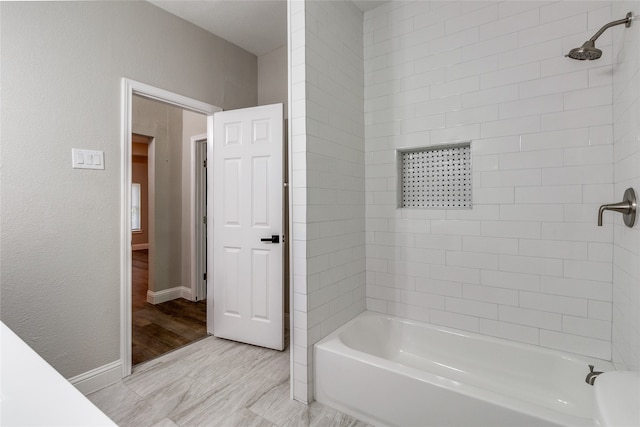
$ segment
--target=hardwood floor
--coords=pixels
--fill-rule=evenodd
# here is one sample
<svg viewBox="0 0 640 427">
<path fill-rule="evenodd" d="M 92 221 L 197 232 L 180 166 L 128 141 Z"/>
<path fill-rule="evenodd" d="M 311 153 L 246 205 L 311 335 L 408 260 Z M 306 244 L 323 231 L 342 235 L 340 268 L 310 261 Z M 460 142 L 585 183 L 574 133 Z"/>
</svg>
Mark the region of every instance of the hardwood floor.
<svg viewBox="0 0 640 427">
<path fill-rule="evenodd" d="M 206 301 L 192 302 L 181 298 L 154 305 L 145 301 L 148 287 L 148 250 L 141 250 L 132 252 L 132 364 L 135 365 L 152 359 L 207 336 L 206 327 Z"/>
</svg>

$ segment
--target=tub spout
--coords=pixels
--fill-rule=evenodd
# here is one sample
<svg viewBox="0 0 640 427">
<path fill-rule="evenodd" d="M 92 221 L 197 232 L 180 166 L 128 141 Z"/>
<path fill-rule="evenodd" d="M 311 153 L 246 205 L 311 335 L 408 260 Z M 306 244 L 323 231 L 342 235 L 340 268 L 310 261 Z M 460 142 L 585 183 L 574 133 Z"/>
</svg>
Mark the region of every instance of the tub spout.
<svg viewBox="0 0 640 427">
<path fill-rule="evenodd" d="M 622 213 L 624 222 L 628 227 L 632 227 L 635 225 L 636 211 L 636 196 L 635 192 L 632 188 L 628 188 L 624 194 L 623 201 L 618 203 L 607 204 L 600 206 L 598 214 L 598 226 L 602 226 L 603 220 L 603 214 L 605 210 L 609 210 Z"/>
<path fill-rule="evenodd" d="M 590 371 L 587 375 L 585 379 L 586 383 L 593 386 L 597 376 L 603 373 L 604 372 L 596 371 L 594 373 L 594 365 L 589 365 Z"/>
</svg>

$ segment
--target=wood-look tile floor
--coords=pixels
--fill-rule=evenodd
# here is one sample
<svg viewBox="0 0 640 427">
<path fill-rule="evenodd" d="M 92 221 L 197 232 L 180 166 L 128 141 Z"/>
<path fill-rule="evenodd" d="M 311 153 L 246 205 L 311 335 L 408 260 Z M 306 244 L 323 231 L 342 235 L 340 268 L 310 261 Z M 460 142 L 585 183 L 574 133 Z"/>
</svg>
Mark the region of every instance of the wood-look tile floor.
<svg viewBox="0 0 640 427">
<path fill-rule="evenodd" d="M 207 336 L 206 325 L 206 301 L 194 302 L 181 298 L 154 305 L 145 301 L 148 287 L 148 250 L 132 251 L 132 364 L 135 365 L 152 359 Z"/>
<path fill-rule="evenodd" d="M 364 427 L 368 425 L 317 402 L 308 405 L 289 399 L 289 351 L 281 352 L 220 339 L 210 336 L 197 342 L 135 367 L 132 375 L 113 385 L 88 396 L 91 401 L 120 426 L 153 427 L 227 426 L 284 427 L 311 426 L 324 427 Z"/>
</svg>

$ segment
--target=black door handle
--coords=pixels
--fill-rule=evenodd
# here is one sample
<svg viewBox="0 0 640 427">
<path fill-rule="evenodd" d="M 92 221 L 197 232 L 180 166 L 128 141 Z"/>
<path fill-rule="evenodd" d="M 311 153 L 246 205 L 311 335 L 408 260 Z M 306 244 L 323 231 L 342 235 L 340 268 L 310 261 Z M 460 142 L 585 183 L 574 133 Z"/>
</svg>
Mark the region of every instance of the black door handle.
<svg viewBox="0 0 640 427">
<path fill-rule="evenodd" d="M 273 235 L 269 238 L 261 238 L 262 243 L 263 242 L 280 243 L 280 236 L 278 235 Z"/>
</svg>

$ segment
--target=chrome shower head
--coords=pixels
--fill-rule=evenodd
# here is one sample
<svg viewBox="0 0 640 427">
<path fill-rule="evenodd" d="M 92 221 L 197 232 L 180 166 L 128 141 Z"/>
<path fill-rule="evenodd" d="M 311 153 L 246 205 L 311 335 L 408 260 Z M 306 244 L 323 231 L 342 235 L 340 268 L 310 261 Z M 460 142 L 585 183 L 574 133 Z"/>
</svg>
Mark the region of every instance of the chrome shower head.
<svg viewBox="0 0 640 427">
<path fill-rule="evenodd" d="M 599 59 L 602 55 L 602 51 L 596 48 L 594 41 L 588 39 L 581 47 L 572 49 L 566 56 L 567 57 L 578 60 L 592 60 Z"/>
<path fill-rule="evenodd" d="M 620 20 L 610 22 L 604 26 L 590 39 L 584 43 L 581 47 L 572 49 L 565 57 L 567 57 L 578 60 L 592 60 L 599 59 L 602 55 L 602 50 L 595 48 L 595 40 L 603 34 L 605 30 L 613 26 L 624 24 L 627 28 L 631 26 L 633 16 L 633 12 L 628 12 L 625 18 Z"/>
</svg>

